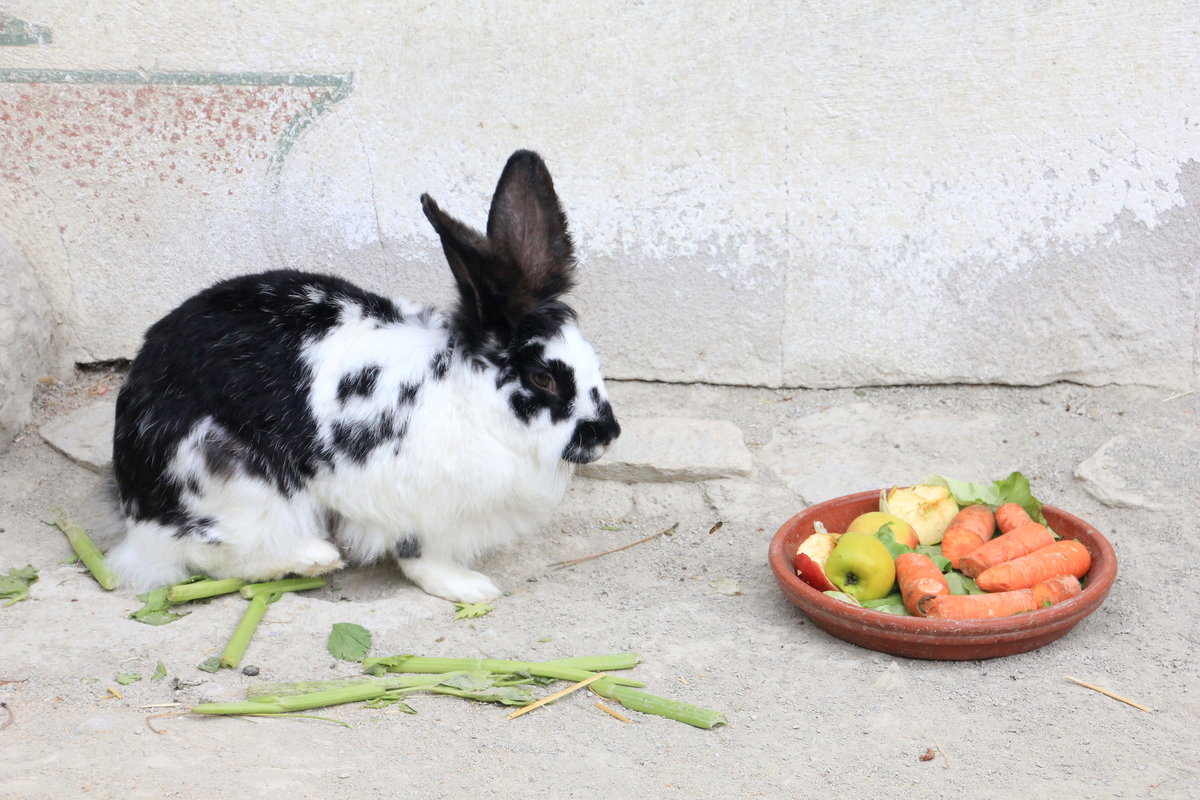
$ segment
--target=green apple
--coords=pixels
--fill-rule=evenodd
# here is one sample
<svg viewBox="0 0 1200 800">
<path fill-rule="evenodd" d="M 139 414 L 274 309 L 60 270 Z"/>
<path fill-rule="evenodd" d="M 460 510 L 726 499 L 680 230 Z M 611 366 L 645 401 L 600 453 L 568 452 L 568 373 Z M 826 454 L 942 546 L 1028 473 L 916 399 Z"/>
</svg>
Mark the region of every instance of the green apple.
<svg viewBox="0 0 1200 800">
<path fill-rule="evenodd" d="M 861 602 L 883 598 L 890 593 L 895 582 L 895 567 L 893 557 L 885 545 L 871 533 L 859 532 L 851 533 L 847 532 L 840 537 L 825 563 L 825 574 L 842 591 L 853 596 Z"/>
<path fill-rule="evenodd" d="M 889 525 L 896 542 L 903 544 L 911 548 L 916 548 L 920 543 L 919 538 L 911 525 L 898 517 L 879 511 L 864 513 L 853 520 L 846 528 L 846 532 L 861 532 L 875 534 L 885 525 Z"/>
</svg>

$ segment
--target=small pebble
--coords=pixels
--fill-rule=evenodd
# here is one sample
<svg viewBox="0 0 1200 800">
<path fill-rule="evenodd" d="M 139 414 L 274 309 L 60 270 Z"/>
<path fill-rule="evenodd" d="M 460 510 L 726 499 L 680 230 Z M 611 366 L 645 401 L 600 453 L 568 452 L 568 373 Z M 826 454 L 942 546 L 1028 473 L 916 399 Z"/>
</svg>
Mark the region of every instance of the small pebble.
<svg viewBox="0 0 1200 800">
<path fill-rule="evenodd" d="M 260 671 L 259 667 L 252 665 L 248 665 L 242 669 L 244 675 L 253 677 L 258 675 Z"/>
</svg>

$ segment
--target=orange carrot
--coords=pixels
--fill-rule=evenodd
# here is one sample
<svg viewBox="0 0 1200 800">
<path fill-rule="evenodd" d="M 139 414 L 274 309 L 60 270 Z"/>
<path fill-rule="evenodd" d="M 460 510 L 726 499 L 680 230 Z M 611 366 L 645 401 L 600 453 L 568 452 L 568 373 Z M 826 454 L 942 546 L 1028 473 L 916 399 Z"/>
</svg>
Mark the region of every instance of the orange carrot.
<svg viewBox="0 0 1200 800">
<path fill-rule="evenodd" d="M 949 586 L 941 571 L 929 556 L 913 552 L 908 552 L 897 556 L 895 560 L 896 578 L 904 605 L 909 612 L 918 616 L 925 616 L 928 604 L 934 597 L 951 593 Z"/>
<path fill-rule="evenodd" d="M 991 567 L 978 574 L 976 580 L 978 587 L 989 592 L 1029 588 L 1042 581 L 1068 574 L 1079 579 L 1090 569 L 1091 557 L 1085 546 L 1075 540 L 1065 539 L 1047 545 L 1028 554 Z"/>
<path fill-rule="evenodd" d="M 1029 522 L 989 541 L 960 559 L 960 570 L 973 579 L 988 568 L 1026 555 L 1054 542 L 1053 536 L 1045 526 L 1035 522 Z"/>
<path fill-rule="evenodd" d="M 941 543 L 943 555 L 950 560 L 953 567 L 958 570 L 960 559 L 990 539 L 995 529 L 995 520 L 991 511 L 986 505 L 977 504 L 964 507 L 952 520 L 945 533 Z"/>
<path fill-rule="evenodd" d="M 944 595 L 933 598 L 928 607 L 928 617 L 938 619 L 979 619 L 1003 617 L 1023 612 L 1037 610 L 1038 604 L 1034 593 L 1030 588 L 1012 591 L 984 594 L 960 595 Z"/>
<path fill-rule="evenodd" d="M 1075 576 L 1065 575 L 1040 582 L 1031 588 L 1039 608 L 1054 605 L 1081 593 L 1082 589 L 1080 582 Z"/>
<path fill-rule="evenodd" d="M 982 546 L 984 542 L 981 538 L 967 528 L 960 527 L 952 528 L 948 528 L 941 543 L 943 555 L 950 560 L 952 568 L 960 569 L 960 563 L 962 558 Z"/>
<path fill-rule="evenodd" d="M 1002 533 L 1006 533 L 1022 525 L 1032 521 L 1028 513 L 1018 503 L 1006 503 L 998 507 L 995 512 L 995 521 Z"/>
</svg>

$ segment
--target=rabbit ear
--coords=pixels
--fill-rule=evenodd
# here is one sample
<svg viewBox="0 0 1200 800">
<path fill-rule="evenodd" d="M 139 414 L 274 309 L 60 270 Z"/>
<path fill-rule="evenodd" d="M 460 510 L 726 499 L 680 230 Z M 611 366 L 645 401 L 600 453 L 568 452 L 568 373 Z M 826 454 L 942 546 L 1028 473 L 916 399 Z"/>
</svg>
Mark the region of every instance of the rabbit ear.
<svg viewBox="0 0 1200 800">
<path fill-rule="evenodd" d="M 494 326 L 497 316 L 503 318 L 508 316 L 505 309 L 503 286 L 520 279 L 515 269 L 496 256 L 491 242 L 481 234 L 442 211 L 428 194 L 422 194 L 421 199 L 423 211 L 438 234 L 460 294 L 459 314 L 464 323 L 487 329 Z"/>
<path fill-rule="evenodd" d="M 520 273 L 519 290 L 531 305 L 555 298 L 569 291 L 573 283 L 574 255 L 566 219 L 554 189 L 552 178 L 540 156 L 528 150 L 519 150 L 510 157 L 499 180 L 491 205 L 487 226 L 487 236 L 499 252 L 508 258 Z"/>
<path fill-rule="evenodd" d="M 508 160 L 491 203 L 486 236 L 444 213 L 428 195 L 421 195 L 422 209 L 438 234 L 459 290 L 458 326 L 470 342 L 480 342 L 483 332 L 510 330 L 523 315 L 541 303 L 552 300 L 570 289 L 573 282 L 573 247 L 549 172 L 539 156 L 529 151 L 518 151 Z"/>
</svg>

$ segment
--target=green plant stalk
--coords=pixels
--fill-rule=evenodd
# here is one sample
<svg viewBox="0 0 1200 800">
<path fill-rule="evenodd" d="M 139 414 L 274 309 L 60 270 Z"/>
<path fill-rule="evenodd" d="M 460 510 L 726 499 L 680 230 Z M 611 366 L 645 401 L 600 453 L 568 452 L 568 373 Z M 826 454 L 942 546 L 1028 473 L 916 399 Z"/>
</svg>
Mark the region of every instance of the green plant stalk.
<svg viewBox="0 0 1200 800">
<path fill-rule="evenodd" d="M 719 712 L 688 703 L 654 695 L 628 687 L 616 685 L 604 686 L 602 680 L 591 684 L 598 694 L 617 701 L 627 708 L 644 713 L 660 716 L 705 729 L 710 729 L 716 725 L 727 723 L 725 717 Z"/>
<path fill-rule="evenodd" d="M 575 682 L 586 680 L 596 673 L 629 668 L 637 663 L 638 655 L 629 653 L 604 656 L 597 656 L 557 661 L 529 662 L 495 659 L 440 658 L 403 655 L 386 658 L 368 658 L 363 661 L 364 671 L 374 674 L 381 672 L 422 673 L 439 673 L 457 671 L 501 673 L 527 673 L 535 676 Z M 632 679 L 615 676 L 609 676 L 602 680 L 617 685 L 642 687 L 643 683 Z M 580 668 L 579 664 L 584 664 L 588 669 Z"/>
<path fill-rule="evenodd" d="M 309 578 L 290 578 L 267 582 L 246 584 L 240 588 L 240 594 L 247 599 L 252 599 L 258 595 L 302 591 L 310 589 L 320 588 L 326 585 L 326 580 L 317 577 Z"/>
<path fill-rule="evenodd" d="M 355 685 L 297 695 L 266 698 L 235 703 L 210 703 L 198 704 L 190 709 L 191 713 L 214 715 L 237 715 L 276 714 L 371 700 L 378 698 L 386 691 L 382 686 L 365 683 Z"/>
<path fill-rule="evenodd" d="M 179 604 L 236 592 L 246 584 L 243 580 L 234 578 L 216 580 L 208 579 L 174 585 L 168 588 L 167 597 L 168 602 L 172 604 Z"/>
<path fill-rule="evenodd" d="M 226 668 L 236 668 L 244 655 L 249 643 L 266 612 L 268 605 L 276 601 L 282 595 L 276 593 L 272 594 L 257 594 L 251 599 L 249 604 L 220 658 L 220 666 Z"/>
<path fill-rule="evenodd" d="M 106 590 L 112 590 L 117 587 L 119 580 L 108 564 L 104 556 L 81 526 L 74 522 L 62 510 L 57 510 L 54 524 L 65 534 L 75 553 L 91 573 L 99 585 Z"/>
<path fill-rule="evenodd" d="M 271 702 L 281 697 L 299 695 L 363 685 L 379 686 L 385 691 L 403 690 L 428 687 L 464 673 L 446 673 L 448 674 L 394 675 L 379 677 L 366 676 L 357 678 L 293 682 L 253 684 L 247 690 L 248 700 Z"/>
</svg>

